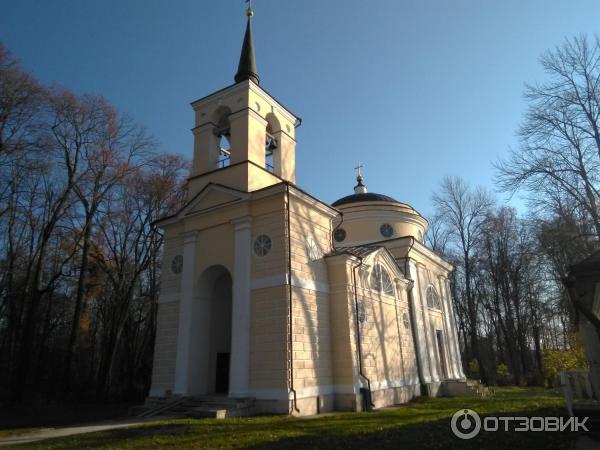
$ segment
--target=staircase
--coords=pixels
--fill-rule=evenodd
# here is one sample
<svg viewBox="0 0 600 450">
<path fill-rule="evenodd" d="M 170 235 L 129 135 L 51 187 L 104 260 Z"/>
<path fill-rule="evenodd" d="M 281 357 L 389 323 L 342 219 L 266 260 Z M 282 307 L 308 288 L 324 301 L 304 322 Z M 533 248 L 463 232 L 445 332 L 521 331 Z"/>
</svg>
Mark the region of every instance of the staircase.
<svg viewBox="0 0 600 450">
<path fill-rule="evenodd" d="M 443 382 L 442 389 L 443 395 L 448 397 L 459 396 L 470 396 L 482 398 L 492 396 L 494 393 L 493 389 L 487 386 L 483 385 L 480 381 L 468 379 L 466 380 L 448 380 Z"/>
<path fill-rule="evenodd" d="M 220 396 L 186 396 L 166 399 L 147 399 L 146 404 L 133 411 L 133 414 L 140 418 L 144 418 L 160 416 L 179 417 L 208 418 L 215 418 L 220 419 L 228 417 L 232 417 L 247 416 L 253 414 L 254 399 L 250 398 L 243 398 L 239 399 Z"/>
</svg>

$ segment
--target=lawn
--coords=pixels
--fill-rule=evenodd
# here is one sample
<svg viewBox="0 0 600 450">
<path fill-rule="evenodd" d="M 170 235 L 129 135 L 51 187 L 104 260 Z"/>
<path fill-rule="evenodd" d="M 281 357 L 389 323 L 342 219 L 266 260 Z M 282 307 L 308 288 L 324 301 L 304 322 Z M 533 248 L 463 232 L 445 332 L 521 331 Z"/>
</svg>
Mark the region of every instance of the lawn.
<svg viewBox="0 0 600 450">
<path fill-rule="evenodd" d="M 481 432 L 476 438 L 466 441 L 456 438 L 450 430 L 450 418 L 458 409 L 470 408 L 483 415 L 526 416 L 553 416 L 565 414 L 564 402 L 559 391 L 536 388 L 500 388 L 492 398 L 457 397 L 453 398 L 422 398 L 409 404 L 368 413 L 337 413 L 308 418 L 298 418 L 283 416 L 267 416 L 219 420 L 213 419 L 180 419 L 159 421 L 132 428 L 62 438 L 26 445 L 27 448 L 62 449 L 97 448 L 257 448 L 288 449 L 308 448 L 313 449 L 400 448 L 513 449 L 568 449 L 578 435 L 572 432 Z"/>
</svg>

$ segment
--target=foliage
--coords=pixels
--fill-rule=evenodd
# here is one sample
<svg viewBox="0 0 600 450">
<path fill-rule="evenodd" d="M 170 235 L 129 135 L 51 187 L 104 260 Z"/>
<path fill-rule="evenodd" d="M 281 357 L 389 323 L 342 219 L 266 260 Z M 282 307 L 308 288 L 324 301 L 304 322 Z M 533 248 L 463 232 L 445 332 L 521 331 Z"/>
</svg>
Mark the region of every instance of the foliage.
<svg viewBox="0 0 600 450">
<path fill-rule="evenodd" d="M 478 378 L 480 373 L 479 363 L 477 359 L 473 358 L 475 359 L 470 360 L 468 364 L 468 370 L 467 368 L 470 377 L 474 378 Z"/>
<path fill-rule="evenodd" d="M 509 370 L 507 365 L 503 363 L 499 363 L 496 369 L 496 374 L 498 378 L 497 382 L 501 385 L 506 385 L 510 383 L 510 380 L 511 374 Z"/>
<path fill-rule="evenodd" d="M 148 388 L 152 363 L 160 269 L 158 262 L 162 247 L 162 234 L 152 225 L 154 221 L 177 210 L 182 203 L 184 191 L 183 178 L 187 163 L 181 157 L 159 153 L 147 132 L 103 98 L 95 95 L 76 95 L 64 89 L 44 87 L 27 74 L 0 43 L 0 401 L 19 402 L 72 395 L 106 398 L 143 397 Z"/>
<path fill-rule="evenodd" d="M 543 354 L 544 368 L 544 374 L 546 378 L 551 385 L 556 385 L 558 382 L 560 371 L 568 369 L 583 369 L 587 368 L 587 362 L 584 348 L 579 333 L 571 333 L 568 337 L 569 348 L 565 349 L 545 349 Z"/>
</svg>

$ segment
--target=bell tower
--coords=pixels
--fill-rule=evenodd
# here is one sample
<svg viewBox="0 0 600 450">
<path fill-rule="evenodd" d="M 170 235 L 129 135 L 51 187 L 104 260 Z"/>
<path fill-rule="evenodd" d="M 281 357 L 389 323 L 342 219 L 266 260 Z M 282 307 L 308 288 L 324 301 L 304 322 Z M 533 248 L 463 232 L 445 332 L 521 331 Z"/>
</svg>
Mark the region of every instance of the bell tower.
<svg viewBox="0 0 600 450">
<path fill-rule="evenodd" d="M 217 183 L 248 192 L 254 191 L 285 180 L 295 182 L 295 130 L 301 121 L 261 87 L 255 57 L 252 29 L 253 10 L 248 6 L 246 29 L 234 84 L 191 103 L 195 113 L 193 168 L 189 180 L 189 193 L 193 196 L 210 182 Z"/>
</svg>

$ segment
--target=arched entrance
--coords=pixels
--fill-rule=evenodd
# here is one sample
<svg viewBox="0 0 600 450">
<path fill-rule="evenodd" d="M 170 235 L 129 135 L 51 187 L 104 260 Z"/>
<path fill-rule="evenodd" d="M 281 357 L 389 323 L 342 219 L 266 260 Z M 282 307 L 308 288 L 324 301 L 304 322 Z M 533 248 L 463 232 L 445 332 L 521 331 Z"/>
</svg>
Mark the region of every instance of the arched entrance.
<svg viewBox="0 0 600 450">
<path fill-rule="evenodd" d="M 198 394 L 227 393 L 229 386 L 229 371 L 231 347 L 232 290 L 232 279 L 228 270 L 222 266 L 211 266 L 203 272 L 199 279 L 198 294 L 194 299 L 192 307 L 190 354 L 190 395 Z"/>
</svg>

